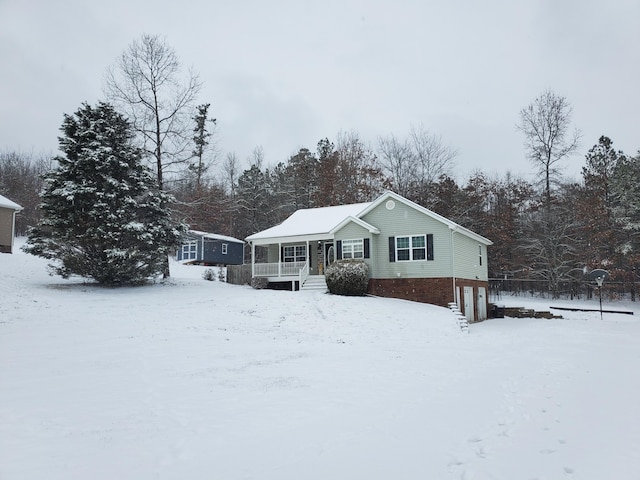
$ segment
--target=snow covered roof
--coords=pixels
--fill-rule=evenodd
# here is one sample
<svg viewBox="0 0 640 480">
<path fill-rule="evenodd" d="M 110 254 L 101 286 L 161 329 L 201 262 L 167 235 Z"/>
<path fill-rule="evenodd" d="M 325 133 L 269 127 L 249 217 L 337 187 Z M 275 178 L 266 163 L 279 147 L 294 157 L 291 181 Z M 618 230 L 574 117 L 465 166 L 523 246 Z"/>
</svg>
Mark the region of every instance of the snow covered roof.
<svg viewBox="0 0 640 480">
<path fill-rule="evenodd" d="M 286 239 L 305 237 L 309 240 L 317 238 L 328 238 L 335 232 L 351 221 L 355 222 L 373 233 L 380 233 L 378 228 L 367 223 L 362 219 L 365 215 L 387 200 L 393 200 L 401 202 L 436 220 L 445 224 L 452 230 L 487 245 L 494 244 L 490 240 L 438 214 L 415 203 L 391 191 L 387 191 L 372 202 L 298 210 L 280 224 L 247 237 L 247 241 L 257 244 L 265 244 L 277 238 Z"/>
<path fill-rule="evenodd" d="M 23 208 L 23 207 L 5 197 L 1 195 L 0 196 L 0 207 L 7 208 L 19 211 L 24 209 Z"/>
<path fill-rule="evenodd" d="M 225 241 L 240 243 L 244 243 L 243 241 L 233 237 L 227 236 L 206 232 L 199 231 L 195 230 L 189 230 L 189 234 L 190 234 L 210 239 Z"/>
<path fill-rule="evenodd" d="M 278 237 L 284 237 L 301 236 L 323 234 L 328 234 L 337 226 L 342 222 L 349 217 L 356 217 L 369 206 L 371 202 L 354 204 L 298 210 L 280 224 L 263 231 L 251 235 L 245 240 L 250 241 Z"/>
</svg>

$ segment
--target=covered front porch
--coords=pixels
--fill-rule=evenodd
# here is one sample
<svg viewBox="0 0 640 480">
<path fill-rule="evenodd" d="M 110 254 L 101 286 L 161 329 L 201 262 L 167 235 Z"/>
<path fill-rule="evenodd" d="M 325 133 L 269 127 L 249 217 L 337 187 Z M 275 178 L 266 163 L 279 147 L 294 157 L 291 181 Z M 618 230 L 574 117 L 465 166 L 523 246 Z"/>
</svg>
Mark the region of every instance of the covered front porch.
<svg viewBox="0 0 640 480">
<path fill-rule="evenodd" d="M 251 242 L 252 277 L 262 277 L 267 278 L 269 282 L 291 282 L 294 289 L 296 281 L 301 289 L 310 277 L 324 276 L 325 267 L 335 260 L 334 238 L 294 238 L 272 243 L 262 243 L 258 241 Z"/>
</svg>

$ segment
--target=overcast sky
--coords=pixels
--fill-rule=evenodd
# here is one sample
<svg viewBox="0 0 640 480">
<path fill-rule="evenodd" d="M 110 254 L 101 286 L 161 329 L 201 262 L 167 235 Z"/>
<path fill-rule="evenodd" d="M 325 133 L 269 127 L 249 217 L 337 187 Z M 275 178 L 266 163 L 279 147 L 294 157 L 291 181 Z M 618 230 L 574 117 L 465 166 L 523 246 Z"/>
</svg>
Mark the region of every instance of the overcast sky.
<svg viewBox="0 0 640 480">
<path fill-rule="evenodd" d="M 379 135 L 406 136 L 411 125 L 422 125 L 458 150 L 456 177 L 462 181 L 475 169 L 529 175 L 532 169 L 525 156 L 522 135 L 515 128 L 519 111 L 547 88 L 567 98 L 574 108 L 573 124 L 584 133 L 579 155 L 565 163 L 568 176 L 578 176 L 586 152 L 603 134 L 612 138 L 615 147 L 633 155 L 640 147 L 640 0 L 448 0 L 435 1 L 423 0 L 251 0 L 107 0 L 0 0 L 0 150 L 55 153 L 63 113 L 74 113 L 83 101 L 94 103 L 102 99 L 103 74 L 131 42 L 145 33 L 163 35 L 186 66 L 192 66 L 205 83 L 198 103 L 212 103 L 211 114 L 218 119 L 218 138 L 222 152 L 235 152 L 243 162 L 257 145 L 263 146 L 267 164 L 285 161 L 302 146 L 315 151 L 317 142 L 326 136 L 333 141 L 340 131 L 356 130 L 374 149 Z"/>
</svg>

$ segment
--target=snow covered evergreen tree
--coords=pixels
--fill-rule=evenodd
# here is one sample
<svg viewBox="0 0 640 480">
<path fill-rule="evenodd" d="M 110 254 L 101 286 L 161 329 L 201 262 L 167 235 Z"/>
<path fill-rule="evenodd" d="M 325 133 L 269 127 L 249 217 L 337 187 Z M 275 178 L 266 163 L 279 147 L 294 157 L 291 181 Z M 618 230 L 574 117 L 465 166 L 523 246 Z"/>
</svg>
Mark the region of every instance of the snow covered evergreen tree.
<svg viewBox="0 0 640 480">
<path fill-rule="evenodd" d="M 51 271 L 65 278 L 74 275 L 91 278 L 101 284 L 112 286 L 143 283 L 152 277 L 162 273 L 170 249 L 177 244 L 187 227 L 173 222 L 168 208 L 169 196 L 160 190 L 150 171 L 141 164 L 142 151 L 133 145 L 134 132 L 128 121 L 108 104 L 100 102 L 96 108 L 85 104 L 73 115 L 65 115 L 61 130 L 64 135 L 59 137 L 60 149 L 65 155 L 57 158 L 58 167 L 46 176 L 42 195 L 43 220 L 30 231 L 28 241 L 24 248 L 26 252 L 52 260 Z"/>
</svg>

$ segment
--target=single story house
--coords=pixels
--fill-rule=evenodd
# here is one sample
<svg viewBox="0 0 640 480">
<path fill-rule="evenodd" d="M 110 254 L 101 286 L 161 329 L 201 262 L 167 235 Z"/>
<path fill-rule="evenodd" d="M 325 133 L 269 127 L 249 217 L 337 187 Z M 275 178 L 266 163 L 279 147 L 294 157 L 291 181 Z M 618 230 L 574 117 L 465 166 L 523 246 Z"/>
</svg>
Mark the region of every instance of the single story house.
<svg viewBox="0 0 640 480">
<path fill-rule="evenodd" d="M 189 230 L 181 245 L 177 251 L 176 260 L 188 263 L 195 263 L 207 265 L 239 265 L 243 264 L 244 258 L 244 241 L 227 236 L 193 230 Z"/>
<path fill-rule="evenodd" d="M 12 253 L 15 235 L 15 215 L 24 208 L 0 194 L 0 253 Z"/>
<path fill-rule="evenodd" d="M 368 288 L 369 294 L 399 298 L 445 306 L 455 301 L 470 322 L 487 318 L 488 286 L 487 248 L 493 242 L 391 191 L 387 191 L 373 202 L 298 210 L 280 224 L 245 238 L 251 245 L 252 277 L 266 277 L 269 282 L 291 282 L 292 288 L 303 288 L 307 282 L 317 282 L 325 267 L 335 260 L 349 258 L 361 259 L 368 264 L 370 277 Z"/>
</svg>

